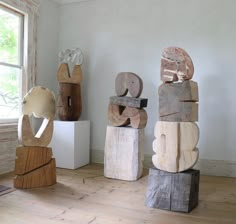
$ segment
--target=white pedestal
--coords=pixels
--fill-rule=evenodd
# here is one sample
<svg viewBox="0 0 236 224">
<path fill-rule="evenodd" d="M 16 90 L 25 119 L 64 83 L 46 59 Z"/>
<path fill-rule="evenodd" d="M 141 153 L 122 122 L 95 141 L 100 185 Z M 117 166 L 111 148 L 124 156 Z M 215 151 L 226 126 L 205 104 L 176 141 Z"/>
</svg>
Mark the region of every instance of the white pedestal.
<svg viewBox="0 0 236 224">
<path fill-rule="evenodd" d="M 90 158 L 90 121 L 54 121 L 54 128 L 52 140 L 50 146 L 53 150 L 53 155 L 56 159 L 56 167 L 71 169 L 75 169 L 83 166 L 89 164 Z"/>
<path fill-rule="evenodd" d="M 129 127 L 119 127 L 107 126 L 106 138 L 105 147 L 104 170 L 104 176 L 110 178 L 118 179 L 122 180 L 133 181 L 137 180 L 141 177 L 143 170 L 143 158 L 144 136 L 144 129 L 136 129 Z"/>
</svg>

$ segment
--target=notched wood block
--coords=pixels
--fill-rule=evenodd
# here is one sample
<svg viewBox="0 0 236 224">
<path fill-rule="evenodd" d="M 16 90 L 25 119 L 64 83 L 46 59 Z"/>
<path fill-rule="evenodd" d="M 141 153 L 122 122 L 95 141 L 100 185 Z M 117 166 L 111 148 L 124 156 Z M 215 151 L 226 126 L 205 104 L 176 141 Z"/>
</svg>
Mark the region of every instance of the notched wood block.
<svg viewBox="0 0 236 224">
<path fill-rule="evenodd" d="M 15 177 L 14 182 L 14 187 L 17 188 L 25 189 L 28 188 L 43 187 L 52 185 L 56 183 L 56 168 L 55 159 L 51 159 L 49 163 L 23 175 L 19 175 Z"/>
<path fill-rule="evenodd" d="M 178 122 L 185 121 L 185 122 L 189 121 L 193 122 L 198 120 L 198 86 L 196 82 L 189 80 L 178 83 L 165 83 L 160 86 L 158 91 L 159 95 L 159 113 L 161 121 L 171 121 Z"/>
<path fill-rule="evenodd" d="M 47 147 L 42 147 L 31 146 L 27 147 L 17 147 L 16 150 L 16 157 L 17 157 L 15 161 L 15 174 L 18 175 L 22 175 L 40 167 L 50 162 L 50 161 L 52 157 L 52 149 Z"/>
<path fill-rule="evenodd" d="M 148 99 L 142 98 L 127 97 L 123 97 L 114 96 L 110 97 L 110 103 L 122 106 L 125 106 L 137 108 L 142 108 L 147 107 Z"/>
<path fill-rule="evenodd" d="M 146 206 L 153 208 L 155 208 L 173 211 L 182 212 L 189 212 L 193 209 L 198 205 L 199 186 L 200 170 L 189 170 L 184 172 L 178 173 L 171 173 L 159 170 L 155 168 L 149 168 L 148 186 L 146 196 Z"/>
</svg>

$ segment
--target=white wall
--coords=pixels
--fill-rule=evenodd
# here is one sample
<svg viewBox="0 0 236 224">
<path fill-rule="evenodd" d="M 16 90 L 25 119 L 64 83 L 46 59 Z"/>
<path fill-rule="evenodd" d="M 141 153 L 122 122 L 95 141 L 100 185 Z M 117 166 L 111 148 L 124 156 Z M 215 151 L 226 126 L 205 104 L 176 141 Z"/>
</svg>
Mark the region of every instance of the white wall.
<svg viewBox="0 0 236 224">
<path fill-rule="evenodd" d="M 184 48 L 191 56 L 195 66 L 195 74 L 193 80 L 198 82 L 200 95 L 199 124 L 201 132 L 199 145 L 201 159 L 236 161 L 236 152 L 235 148 L 236 142 L 236 114 L 235 83 L 236 79 L 235 68 L 236 36 L 236 16 L 235 12 L 236 0 L 180 0 L 176 1 L 170 0 L 92 0 L 86 2 L 76 3 L 60 6 L 60 27 L 59 50 L 74 47 L 80 47 L 85 55 L 83 67 L 84 78 L 83 85 L 83 119 L 90 119 L 92 124 L 91 149 L 96 150 L 103 150 L 107 120 L 107 111 L 109 96 L 114 95 L 115 78 L 117 73 L 123 71 L 131 71 L 138 74 L 144 81 L 144 90 L 142 96 L 149 99 L 147 111 L 149 118 L 146 130 L 146 141 L 145 154 L 153 154 L 152 147 L 154 125 L 158 118 L 158 107 L 157 88 L 161 84 L 159 76 L 160 64 L 160 57 L 162 49 L 169 46 L 178 46 Z"/>
</svg>

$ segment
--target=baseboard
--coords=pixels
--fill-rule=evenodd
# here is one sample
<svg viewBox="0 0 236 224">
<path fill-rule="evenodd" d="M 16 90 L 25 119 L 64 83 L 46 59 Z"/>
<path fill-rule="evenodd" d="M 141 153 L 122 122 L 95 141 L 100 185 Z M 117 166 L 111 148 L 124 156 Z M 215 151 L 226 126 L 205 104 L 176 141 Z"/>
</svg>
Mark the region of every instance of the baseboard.
<svg viewBox="0 0 236 224">
<path fill-rule="evenodd" d="M 236 177 L 236 161 L 215 160 L 204 159 L 199 159 L 198 163 L 196 164 L 194 168 L 198 169 L 201 171 L 201 175 L 217 176 L 230 177 Z M 104 162 L 104 151 L 102 150 L 92 150 L 91 155 L 91 159 L 93 163 L 98 163 L 103 164 Z M 148 154 L 144 155 L 144 166 L 145 168 L 149 168 L 151 166 L 152 162 L 152 155 L 146 155 Z"/>
</svg>

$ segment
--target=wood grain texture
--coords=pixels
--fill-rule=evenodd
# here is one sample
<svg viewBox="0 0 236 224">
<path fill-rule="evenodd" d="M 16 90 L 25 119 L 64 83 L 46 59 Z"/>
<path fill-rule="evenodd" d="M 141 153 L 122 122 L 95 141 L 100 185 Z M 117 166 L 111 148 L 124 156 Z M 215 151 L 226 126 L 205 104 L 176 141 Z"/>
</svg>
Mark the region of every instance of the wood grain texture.
<svg viewBox="0 0 236 224">
<path fill-rule="evenodd" d="M 117 96 L 125 96 L 129 92 L 132 97 L 136 97 L 136 98 L 140 96 L 142 92 L 143 88 L 143 83 L 141 78 L 137 75 L 131 72 L 122 72 L 117 75 L 115 83 L 116 91 Z"/>
<path fill-rule="evenodd" d="M 59 68 L 57 74 L 57 81 L 60 83 L 80 84 L 82 80 L 83 77 L 81 67 L 80 65 L 75 65 L 72 72 L 72 75 L 70 75 L 69 67 L 67 63 L 62 63 Z"/>
<path fill-rule="evenodd" d="M 52 118 L 48 119 L 45 118 L 37 133 L 34 136 L 34 134 L 31 127 L 30 120 L 28 115 L 23 115 L 19 118 L 18 125 L 18 140 L 21 145 L 26 146 L 39 146 L 44 147 L 48 146 L 51 141 L 53 133 L 53 120 Z"/>
<path fill-rule="evenodd" d="M 156 208 L 173 211 L 184 212 L 189 212 L 193 209 L 198 205 L 199 185 L 199 180 L 200 174 L 199 170 L 190 170 L 180 173 L 173 174 L 173 173 L 166 172 L 153 168 L 149 168 L 148 186 L 146 196 L 146 205 L 149 207 Z"/>
<path fill-rule="evenodd" d="M 29 147 L 17 147 L 16 150 L 15 170 L 15 174 L 18 175 L 22 175 L 40 167 L 50 162 L 50 161 L 52 157 L 52 149 L 47 147 L 40 147 L 33 146 Z"/>
<path fill-rule="evenodd" d="M 125 107 L 110 103 L 108 109 L 108 119 L 111 125 L 116 126 L 126 126 L 130 124 L 133 128 L 141 129 L 146 127 L 147 119 L 147 114 L 145 110 L 131 107 Z"/>
<path fill-rule="evenodd" d="M 113 104 L 119 105 L 122 106 L 127 106 L 137 108 L 142 108 L 147 107 L 148 99 L 142 98 L 127 97 L 123 97 L 114 96 L 110 97 L 110 103 Z"/>
<path fill-rule="evenodd" d="M 198 121 L 198 104 L 195 102 L 198 102 L 198 87 L 197 83 L 190 80 L 178 83 L 165 83 L 160 86 L 158 91 L 159 97 L 159 112 L 160 120 L 165 121 L 173 121 L 178 122 L 185 121 L 183 122 L 194 121 Z"/>
<path fill-rule="evenodd" d="M 81 89 L 80 84 L 60 83 L 59 84 L 59 89 L 58 102 L 57 113 L 60 120 L 65 121 L 77 121 L 80 117 L 82 109 L 82 104 Z"/>
<path fill-rule="evenodd" d="M 144 129 L 135 129 L 127 127 L 115 127 L 107 126 L 105 147 L 104 164 L 104 175 L 109 178 L 131 181 L 137 180 L 141 177 L 143 170 L 143 158 L 144 136 Z"/>
<path fill-rule="evenodd" d="M 49 163 L 34 170 L 30 172 L 23 175 L 19 175 L 15 177 L 14 182 L 14 187 L 17 188 L 23 189 L 39 187 L 43 187 L 53 185 L 56 183 L 56 168 L 55 159 L 51 159 Z"/>
<path fill-rule="evenodd" d="M 189 213 L 179 213 L 157 209 L 150 208 L 144 205 L 145 195 L 147 191 L 148 171 L 145 170 L 143 177 L 134 182 L 109 179 L 104 177 L 104 172 L 103 165 L 97 164 L 92 164 L 76 170 L 57 169 L 57 184 L 44 188 L 36 188 L 25 190 L 18 190 L 0 197 L 0 213 L 1 223 L 8 224 L 40 224 L 44 223 L 51 224 L 86 224 L 90 222 L 90 224 L 155 224 L 223 224 L 235 224 L 236 216 L 236 199 L 235 194 L 236 178 L 201 176 L 200 181 L 199 202 L 198 206 Z M 8 186 L 12 186 L 12 174 L 3 176 L 0 176 L 1 184 Z"/>
<path fill-rule="evenodd" d="M 194 71 L 194 67 L 192 61 L 190 57 L 186 51 L 180 48 L 176 47 L 167 47 L 169 48 L 164 49 L 162 53 L 161 65 L 161 69 L 160 73 L 161 79 L 164 82 L 172 82 L 180 80 L 182 81 L 184 80 L 188 80 L 192 78 Z"/>
<path fill-rule="evenodd" d="M 153 150 L 156 154 L 152 156 L 152 161 L 155 167 L 161 170 L 171 172 L 180 172 L 192 168 L 196 163 L 198 159 L 199 153 L 198 149 L 196 148 L 199 138 L 199 129 L 196 123 L 188 122 L 166 122 L 158 121 L 156 124 L 154 134 L 156 138 L 153 143 Z"/>
</svg>

